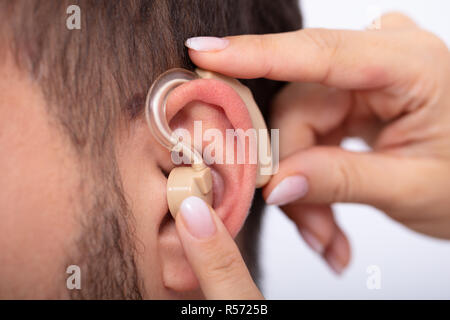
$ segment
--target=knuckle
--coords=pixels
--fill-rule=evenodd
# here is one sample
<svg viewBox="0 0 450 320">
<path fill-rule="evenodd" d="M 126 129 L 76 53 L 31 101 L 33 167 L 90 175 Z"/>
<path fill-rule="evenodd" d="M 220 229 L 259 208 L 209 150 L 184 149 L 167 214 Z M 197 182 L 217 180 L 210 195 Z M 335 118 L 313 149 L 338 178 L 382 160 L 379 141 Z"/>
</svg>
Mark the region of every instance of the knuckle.
<svg viewBox="0 0 450 320">
<path fill-rule="evenodd" d="M 424 74 L 427 75 L 433 79 L 438 79 L 437 75 L 442 74 L 442 72 L 448 73 L 447 72 L 450 65 L 450 52 L 445 42 L 435 34 L 425 30 L 419 30 L 410 37 L 416 39 L 416 43 L 418 44 L 416 51 L 419 57 L 416 68 L 421 71 L 421 78 L 425 78 Z M 439 68 L 435 68 L 437 63 L 441 65 Z"/>
<path fill-rule="evenodd" d="M 255 46 L 261 54 L 261 70 L 263 70 L 263 78 L 269 77 L 272 73 L 273 64 L 271 61 L 271 57 L 274 57 L 273 53 L 276 49 L 276 44 L 270 35 L 255 36 Z"/>
<path fill-rule="evenodd" d="M 228 252 L 224 253 L 217 253 L 213 259 L 214 263 L 210 264 L 207 268 L 206 272 L 206 276 L 210 279 L 214 279 L 216 281 L 223 281 L 232 277 L 235 275 L 241 265 L 241 261 L 240 257 L 233 252 Z"/>
<path fill-rule="evenodd" d="M 425 30 L 421 30 L 420 32 L 424 40 L 431 48 L 435 48 L 437 50 L 443 50 L 447 51 L 448 49 L 444 41 L 436 35 L 433 33 Z"/>
<path fill-rule="evenodd" d="M 322 52 L 329 51 L 333 52 L 340 43 L 341 39 L 340 33 L 334 30 L 326 29 L 318 29 L 305 29 L 299 32 L 299 36 L 304 37 L 304 40 L 308 41 L 317 48 L 318 51 Z"/>
<path fill-rule="evenodd" d="M 331 192 L 332 198 L 332 202 L 347 201 L 352 198 L 352 193 L 353 195 L 352 188 L 352 178 L 354 175 L 352 171 L 350 173 L 351 167 L 347 159 L 343 158 L 345 157 L 336 156 L 335 166 L 335 177 Z"/>
<path fill-rule="evenodd" d="M 310 44 L 313 51 L 313 55 L 317 58 L 316 59 L 317 66 L 323 69 L 321 75 L 321 79 L 315 80 L 321 83 L 325 82 L 329 76 L 331 70 L 331 66 L 336 58 L 342 46 L 343 41 L 342 36 L 340 32 L 336 30 L 322 29 L 305 29 L 298 33 L 303 40 Z"/>
<path fill-rule="evenodd" d="M 428 60 L 433 62 L 436 61 L 436 58 L 441 59 L 438 61 L 447 61 L 442 57 L 448 57 L 449 50 L 445 42 L 439 37 L 433 33 L 426 30 L 419 29 L 412 34 L 410 38 L 415 39 L 415 43 L 416 43 L 420 46 L 419 49 L 423 54 L 424 60 L 426 61 Z"/>
</svg>

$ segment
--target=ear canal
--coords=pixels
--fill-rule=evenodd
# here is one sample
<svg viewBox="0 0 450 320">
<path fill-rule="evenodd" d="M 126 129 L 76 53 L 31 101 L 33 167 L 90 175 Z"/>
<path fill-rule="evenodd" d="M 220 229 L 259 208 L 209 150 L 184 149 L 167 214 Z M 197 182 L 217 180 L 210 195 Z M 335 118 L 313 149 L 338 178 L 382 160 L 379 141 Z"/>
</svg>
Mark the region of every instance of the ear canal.
<svg viewBox="0 0 450 320">
<path fill-rule="evenodd" d="M 178 167 L 171 170 L 169 175 L 167 185 L 167 198 L 169 210 L 174 218 L 177 214 L 181 205 L 182 201 L 188 197 L 193 196 L 199 197 L 211 206 L 212 206 L 213 201 L 212 178 L 211 169 L 207 167 L 200 170 L 196 170 L 191 167 Z"/>
</svg>

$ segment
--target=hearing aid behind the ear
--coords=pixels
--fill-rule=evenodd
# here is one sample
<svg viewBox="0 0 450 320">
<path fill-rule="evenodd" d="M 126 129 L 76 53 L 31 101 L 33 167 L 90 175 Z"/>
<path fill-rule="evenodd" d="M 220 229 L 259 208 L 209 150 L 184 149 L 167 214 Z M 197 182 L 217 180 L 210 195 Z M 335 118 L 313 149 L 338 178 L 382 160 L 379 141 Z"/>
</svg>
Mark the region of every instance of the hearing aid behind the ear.
<svg viewBox="0 0 450 320">
<path fill-rule="evenodd" d="M 202 199 L 211 206 L 213 201 L 212 177 L 210 168 L 206 166 L 200 153 L 192 146 L 188 146 L 177 138 L 172 132 L 168 124 L 166 116 L 166 105 L 167 97 L 173 89 L 186 82 L 200 78 L 215 79 L 225 82 L 237 92 L 247 107 L 254 128 L 258 131 L 258 129 L 267 129 L 265 122 L 261 113 L 253 98 L 251 91 L 237 80 L 213 72 L 197 69 L 196 73 L 180 68 L 175 68 L 167 71 L 160 75 L 155 81 L 149 90 L 146 101 L 145 111 L 147 121 L 152 133 L 159 142 L 170 151 L 182 152 L 184 156 L 190 159 L 191 167 L 179 167 L 175 168 L 170 172 L 167 183 L 167 199 L 169 210 L 174 218 L 177 214 L 181 204 L 184 199 L 190 196 L 196 196 Z M 256 186 L 258 188 L 263 186 L 270 180 L 270 175 L 265 175 L 261 174 L 261 164 L 258 156 Z M 270 141 L 267 135 L 268 151 L 270 153 Z M 258 141 L 257 145 L 259 154 L 260 143 Z M 264 165 L 271 166 L 271 163 Z"/>
</svg>

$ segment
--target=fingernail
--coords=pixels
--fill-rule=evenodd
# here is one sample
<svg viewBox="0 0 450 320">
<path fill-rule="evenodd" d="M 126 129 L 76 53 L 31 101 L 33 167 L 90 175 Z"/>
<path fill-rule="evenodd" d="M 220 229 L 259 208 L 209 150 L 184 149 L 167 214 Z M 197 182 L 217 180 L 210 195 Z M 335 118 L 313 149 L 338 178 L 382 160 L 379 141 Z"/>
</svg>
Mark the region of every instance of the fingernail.
<svg viewBox="0 0 450 320">
<path fill-rule="evenodd" d="M 324 247 L 317 237 L 310 232 L 306 230 L 301 229 L 300 232 L 302 236 L 305 241 L 311 248 L 313 250 L 317 253 L 320 254 L 322 254 L 324 250 Z"/>
<path fill-rule="evenodd" d="M 225 49 L 228 45 L 229 44 L 229 40 L 224 38 L 212 37 L 194 37 L 187 39 L 185 42 L 185 46 L 191 49 L 198 51 L 217 51 Z"/>
<path fill-rule="evenodd" d="M 182 203 L 180 207 L 180 212 L 187 228 L 191 235 L 198 239 L 202 239 L 210 237 L 216 232 L 216 228 L 212 217 L 210 211 L 208 207 L 204 201 L 197 197 L 192 196 L 185 199 Z"/>
<path fill-rule="evenodd" d="M 307 179 L 303 176 L 299 175 L 294 175 L 296 176 L 291 176 L 284 179 L 274 188 L 266 200 L 266 203 L 270 205 L 278 205 L 280 206 L 292 202 L 301 198 L 305 196 L 308 191 L 308 183 Z"/>
<path fill-rule="evenodd" d="M 341 264 L 339 260 L 333 252 L 330 252 L 325 255 L 325 259 L 328 264 L 333 271 L 338 275 L 341 275 L 344 270 L 344 266 Z"/>
</svg>

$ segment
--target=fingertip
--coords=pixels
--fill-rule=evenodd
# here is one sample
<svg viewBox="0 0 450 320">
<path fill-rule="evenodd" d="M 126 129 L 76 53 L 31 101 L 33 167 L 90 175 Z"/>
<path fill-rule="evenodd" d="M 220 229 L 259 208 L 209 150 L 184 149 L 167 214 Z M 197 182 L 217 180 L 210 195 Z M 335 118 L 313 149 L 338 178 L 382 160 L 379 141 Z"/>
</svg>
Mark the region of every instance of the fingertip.
<svg viewBox="0 0 450 320">
<path fill-rule="evenodd" d="M 212 214 L 208 205 L 201 199 L 197 197 L 192 196 L 185 199 L 181 204 L 179 212 L 177 216 L 177 220 L 182 220 L 183 226 L 194 238 L 201 239 L 208 238 L 214 235 L 217 229 Z"/>
<path fill-rule="evenodd" d="M 276 186 L 274 186 L 270 192 L 268 191 L 265 192 L 265 200 L 268 205 L 277 205 L 281 206 L 293 202 L 302 198 L 307 194 L 309 187 L 308 181 L 305 176 L 298 174 L 284 177 Z"/>
<path fill-rule="evenodd" d="M 282 207 L 283 210 L 292 221 L 296 224 L 300 234 L 310 248 L 320 255 L 322 255 L 333 239 L 336 232 L 336 224 L 333 217 L 332 210 L 329 205 L 297 204 L 299 205 L 290 205 Z"/>
<path fill-rule="evenodd" d="M 351 255 L 350 243 L 347 238 L 342 231 L 338 229 L 330 245 L 326 250 L 324 254 L 324 258 L 327 263 L 332 270 L 338 275 L 342 275 L 342 274 L 348 266 L 350 261 Z"/>
<path fill-rule="evenodd" d="M 302 237 L 307 244 L 312 250 L 318 254 L 323 254 L 325 247 L 323 243 L 315 234 L 306 229 L 299 229 L 299 231 L 302 236 Z"/>
<path fill-rule="evenodd" d="M 212 37 L 193 37 L 185 40 L 185 46 L 194 51 L 201 52 L 213 52 L 220 51 L 228 47 L 230 41 L 226 38 Z"/>
</svg>

